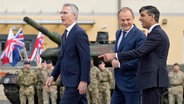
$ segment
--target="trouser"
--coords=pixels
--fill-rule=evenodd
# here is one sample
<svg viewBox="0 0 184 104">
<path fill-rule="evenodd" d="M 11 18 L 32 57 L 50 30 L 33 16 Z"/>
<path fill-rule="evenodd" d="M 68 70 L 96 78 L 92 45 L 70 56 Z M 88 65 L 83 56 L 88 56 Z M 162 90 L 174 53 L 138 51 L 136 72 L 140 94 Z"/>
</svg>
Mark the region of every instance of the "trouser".
<svg viewBox="0 0 184 104">
<path fill-rule="evenodd" d="M 170 89 L 169 87 L 169 104 L 175 104 L 176 101 L 177 103 L 178 104 L 182 104 L 183 100 L 183 86 L 182 85 L 174 86 L 171 85 Z"/>
<path fill-rule="evenodd" d="M 42 89 L 37 89 L 36 92 L 37 92 L 38 104 L 43 104 L 42 91 Z"/>
<path fill-rule="evenodd" d="M 87 90 L 87 94 L 88 104 L 100 104 L 99 101 L 99 91 L 97 87 L 96 89 L 94 89 L 91 91 Z"/>
<path fill-rule="evenodd" d="M 48 92 L 48 90 L 47 90 L 45 86 L 44 85 L 43 92 L 43 104 L 50 104 L 50 100 L 51 98 L 51 103 L 53 104 L 57 104 L 57 86 L 51 86 Z"/>
<path fill-rule="evenodd" d="M 79 95 L 79 92 L 77 88 L 78 87 L 65 87 L 65 89 L 63 97 L 61 97 L 61 99 L 60 104 L 88 104 L 86 94 L 81 95 L 80 93 Z"/>
<path fill-rule="evenodd" d="M 103 91 L 99 91 L 99 101 L 100 103 L 98 104 L 110 104 L 111 94 L 110 93 L 110 89 L 107 89 Z"/>
<path fill-rule="evenodd" d="M 116 85 L 114 92 L 113 90 L 113 92 L 111 100 L 111 104 L 140 104 L 140 97 L 141 99 L 140 91 L 136 91 L 128 92 L 120 90 Z"/>
<path fill-rule="evenodd" d="M 34 104 L 34 95 L 22 95 L 20 92 L 20 103 L 23 104 L 27 104 L 26 101 L 28 98 L 28 104 Z"/>
<path fill-rule="evenodd" d="M 142 104 L 161 104 L 162 98 L 163 95 L 166 90 L 166 88 L 165 88 L 153 87 L 155 88 L 150 88 L 142 90 Z"/>
</svg>

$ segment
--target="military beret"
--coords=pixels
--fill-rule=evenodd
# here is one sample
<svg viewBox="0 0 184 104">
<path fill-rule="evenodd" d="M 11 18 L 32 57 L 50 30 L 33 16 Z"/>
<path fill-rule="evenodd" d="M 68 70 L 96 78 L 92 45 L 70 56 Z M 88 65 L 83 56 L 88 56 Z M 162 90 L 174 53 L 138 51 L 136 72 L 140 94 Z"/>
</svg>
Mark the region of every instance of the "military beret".
<svg viewBox="0 0 184 104">
<path fill-rule="evenodd" d="M 106 64 L 105 63 L 103 60 L 99 60 L 101 61 L 98 61 L 98 65 L 102 64 L 102 63 Z"/>
<path fill-rule="evenodd" d="M 46 61 L 47 60 L 42 60 L 41 64 L 42 63 L 45 63 Z"/>
<path fill-rule="evenodd" d="M 30 62 L 29 61 L 25 61 L 24 64 L 30 64 Z"/>
<path fill-rule="evenodd" d="M 52 61 L 51 60 L 47 60 L 46 63 L 47 64 L 52 64 Z"/>
</svg>

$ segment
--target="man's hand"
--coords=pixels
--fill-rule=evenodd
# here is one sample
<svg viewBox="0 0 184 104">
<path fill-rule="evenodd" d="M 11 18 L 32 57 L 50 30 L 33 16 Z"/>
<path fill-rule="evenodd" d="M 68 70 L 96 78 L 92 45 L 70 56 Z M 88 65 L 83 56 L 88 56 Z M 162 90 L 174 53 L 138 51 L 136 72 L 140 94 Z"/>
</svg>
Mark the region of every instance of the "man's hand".
<svg viewBox="0 0 184 104">
<path fill-rule="evenodd" d="M 78 86 L 78 89 L 80 94 L 85 94 L 87 89 L 87 82 L 81 81 L 80 82 Z"/>
<path fill-rule="evenodd" d="M 116 54 L 114 53 L 108 53 L 98 56 L 98 58 L 103 58 L 105 62 L 111 62 L 112 60 L 116 58 Z"/>
<path fill-rule="evenodd" d="M 120 68 L 120 62 L 118 60 L 114 59 L 113 59 L 111 63 L 114 68 Z"/>
<path fill-rule="evenodd" d="M 54 79 L 51 75 L 47 80 L 45 84 L 46 89 L 49 91 L 50 87 L 51 86 Z"/>
</svg>

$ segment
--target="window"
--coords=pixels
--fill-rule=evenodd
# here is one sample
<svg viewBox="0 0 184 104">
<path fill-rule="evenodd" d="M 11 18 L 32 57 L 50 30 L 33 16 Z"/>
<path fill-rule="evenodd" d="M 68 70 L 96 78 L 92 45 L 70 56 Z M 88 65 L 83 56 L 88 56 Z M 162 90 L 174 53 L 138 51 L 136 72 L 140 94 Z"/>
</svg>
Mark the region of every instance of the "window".
<svg viewBox="0 0 184 104">
<path fill-rule="evenodd" d="M 26 51 L 30 51 L 31 49 L 31 40 L 25 40 L 25 45 Z"/>
<path fill-rule="evenodd" d="M 1 51 L 4 51 L 5 47 L 5 45 L 6 43 L 2 41 L 1 44 Z"/>
</svg>

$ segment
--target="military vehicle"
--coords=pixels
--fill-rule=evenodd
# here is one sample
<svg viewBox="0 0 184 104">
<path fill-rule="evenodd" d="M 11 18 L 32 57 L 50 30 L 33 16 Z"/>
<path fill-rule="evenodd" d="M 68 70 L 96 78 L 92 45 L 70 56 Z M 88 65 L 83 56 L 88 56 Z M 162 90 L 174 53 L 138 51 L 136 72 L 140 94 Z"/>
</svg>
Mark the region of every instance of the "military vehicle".
<svg viewBox="0 0 184 104">
<path fill-rule="evenodd" d="M 59 33 L 53 32 L 53 33 L 49 31 L 45 28 L 41 26 L 41 25 L 37 23 L 33 20 L 28 17 L 24 17 L 24 21 L 31 26 L 41 32 L 58 45 L 58 47 L 53 48 L 49 48 L 44 51 L 41 55 L 42 58 L 46 60 L 48 59 L 52 60 L 53 64 L 55 64 L 59 55 L 60 48 L 59 47 L 61 44 L 61 35 L 57 34 Z M 97 41 L 95 42 L 90 42 L 90 49 L 91 55 L 94 59 L 95 65 L 97 65 L 98 59 L 98 57 L 96 56 L 103 54 L 103 53 L 112 52 L 114 51 L 114 42 L 109 42 L 108 39 L 108 33 L 106 32 L 98 32 L 97 39 Z M 19 97 L 19 91 L 18 93 L 19 87 L 17 83 L 17 73 L 13 74 L 8 74 L 0 79 L 0 84 L 3 84 L 4 88 L 4 92 L 6 96 L 12 104 L 20 104 Z M 108 62 L 107 64 L 106 62 L 107 66 L 111 66 Z M 35 102 L 37 103 L 36 100 Z"/>
<path fill-rule="evenodd" d="M 17 76 L 18 74 L 17 73 L 11 74 L 7 73 L 6 75 L 1 78 L 0 83 L 1 85 L 2 83 L 4 87 L 4 91 L 5 95 L 9 101 L 13 104 L 20 104 L 19 95 L 19 91 L 18 93 L 19 89 L 19 85 L 17 83 Z"/>
</svg>

